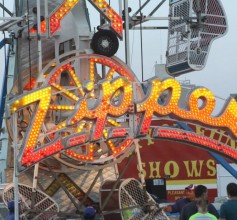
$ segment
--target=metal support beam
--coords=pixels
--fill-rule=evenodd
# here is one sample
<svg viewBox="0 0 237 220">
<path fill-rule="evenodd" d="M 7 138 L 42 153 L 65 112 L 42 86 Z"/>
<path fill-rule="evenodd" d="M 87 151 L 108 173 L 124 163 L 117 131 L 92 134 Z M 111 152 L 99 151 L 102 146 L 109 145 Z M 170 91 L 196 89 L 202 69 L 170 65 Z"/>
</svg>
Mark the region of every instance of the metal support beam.
<svg viewBox="0 0 237 220">
<path fill-rule="evenodd" d="M 11 27 L 15 25 L 19 22 L 24 20 L 24 18 L 19 18 L 21 19 L 15 19 L 7 20 L 1 23 L 0 26 L 0 31 L 8 31 Z"/>
<path fill-rule="evenodd" d="M 132 15 L 135 16 L 150 2 L 150 0 L 147 0 L 137 11 Z"/>
<path fill-rule="evenodd" d="M 14 172 L 13 176 L 14 190 L 14 219 L 17 220 L 19 219 L 19 194 L 18 177 L 18 165 L 17 158 L 18 154 L 17 137 L 17 113 L 14 113 L 12 117 L 13 117 L 13 139 L 14 157 Z"/>
<path fill-rule="evenodd" d="M 143 190 L 144 196 L 145 197 L 147 202 L 148 202 L 149 198 L 149 197 L 146 190 L 146 186 L 144 173 L 142 171 L 143 167 L 142 169 L 142 164 L 140 152 L 139 148 L 138 139 L 134 141 L 136 147 L 135 149 L 137 157 L 138 164 L 139 170 L 139 174 L 142 186 L 143 186 Z"/>
<path fill-rule="evenodd" d="M 144 17 L 143 22 L 153 20 L 188 20 L 193 18 L 194 19 L 197 17 L 186 17 L 178 16 L 176 17 Z"/>
<path fill-rule="evenodd" d="M 39 163 L 37 163 L 34 167 L 33 183 L 32 191 L 31 200 L 31 209 L 33 209 L 35 205 L 36 191 L 37 189 L 38 177 Z"/>
<path fill-rule="evenodd" d="M 155 6 L 155 10 L 154 8 L 153 11 L 147 16 L 152 16 L 163 4 L 166 0 L 162 0 L 157 6 L 156 8 Z"/>
<path fill-rule="evenodd" d="M 118 5 L 119 3 L 119 14 L 121 18 L 122 16 L 122 1 L 119 1 Z"/>
<path fill-rule="evenodd" d="M 75 207 L 78 211 L 80 211 L 79 208 L 78 204 L 76 203 L 74 199 L 70 193 L 62 183 L 57 176 L 52 170 L 46 160 L 45 163 L 53 177 L 57 180 L 61 187 L 64 191 Z"/>
<path fill-rule="evenodd" d="M 142 30 L 166 30 L 169 28 L 165 26 L 161 26 L 159 27 L 160 26 L 155 27 L 151 26 L 146 26 L 144 27 L 143 25 Z M 140 30 L 140 27 L 133 27 L 135 28 L 131 28 L 134 30 Z"/>
<path fill-rule="evenodd" d="M 79 208 L 84 204 L 89 194 L 93 188 L 96 183 L 98 179 L 102 173 L 103 170 L 101 170 L 103 169 L 99 170 L 97 174 L 89 188 L 84 197 L 79 206 Z"/>
<path fill-rule="evenodd" d="M 129 39 L 129 19 L 128 4 L 128 0 L 124 0 L 124 5 L 125 21 L 125 53 L 126 63 L 129 67 L 131 66 L 130 59 L 130 49 L 129 44 L 130 46 Z"/>
<path fill-rule="evenodd" d="M 0 17 L 0 20 L 7 21 L 20 21 L 24 19 L 21 17 Z"/>
<path fill-rule="evenodd" d="M 48 38 L 50 35 L 49 20 L 49 16 L 48 5 L 48 0 L 45 0 L 44 3 L 45 9 L 45 13 L 46 27 L 46 31 Z"/>
<path fill-rule="evenodd" d="M 110 192 L 106 198 L 104 202 L 101 206 L 101 210 L 103 210 L 107 204 L 111 197 L 113 193 L 119 182 L 123 176 L 128 166 L 132 160 L 133 156 L 132 154 L 127 161 L 122 171 L 119 176 Z"/>
<path fill-rule="evenodd" d="M 139 177 L 140 175 L 141 182 L 144 188 L 145 184 L 145 179 L 144 175 L 142 171 L 142 164 L 139 148 L 138 139 L 134 141 L 136 147 L 135 149 L 137 157 L 138 164 L 139 170 Z"/>
<path fill-rule="evenodd" d="M 20 9 L 19 0 L 15 0 L 15 12 L 16 16 L 19 16 L 20 12 Z"/>
<path fill-rule="evenodd" d="M 1 3 L 0 2 L 0 7 L 10 16 L 12 17 L 13 15 L 13 13 L 9 10 Z"/>
<path fill-rule="evenodd" d="M 38 76 L 41 73 L 42 69 L 42 49 L 41 34 L 41 19 L 40 4 L 40 0 L 37 0 L 37 30 L 38 34 L 37 32 L 38 36 Z"/>
<path fill-rule="evenodd" d="M 157 21 L 162 20 L 184 20 L 188 21 L 192 19 L 196 19 L 198 18 L 186 17 L 180 17 L 182 16 L 178 17 L 150 17 L 142 16 L 142 18 L 139 16 L 133 16 L 130 21 L 129 28 L 130 26 L 130 28 L 140 24 L 141 23 L 142 23 L 153 20 L 159 20 Z M 164 27 L 166 28 L 161 28 L 164 29 L 168 29 L 168 27 Z M 139 29 L 140 31 L 140 28 Z"/>
</svg>

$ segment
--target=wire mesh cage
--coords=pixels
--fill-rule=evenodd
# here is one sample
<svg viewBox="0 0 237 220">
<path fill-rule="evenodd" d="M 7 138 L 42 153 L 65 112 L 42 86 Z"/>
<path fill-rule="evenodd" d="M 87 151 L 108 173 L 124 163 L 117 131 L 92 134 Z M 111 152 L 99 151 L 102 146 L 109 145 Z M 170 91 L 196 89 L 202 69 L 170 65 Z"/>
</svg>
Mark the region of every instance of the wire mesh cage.
<svg viewBox="0 0 237 220">
<path fill-rule="evenodd" d="M 169 219 L 163 211 L 159 206 L 153 199 L 138 180 L 131 178 L 127 179 L 114 181 L 107 181 L 101 186 L 100 193 L 100 199 L 101 199 L 100 203 L 104 220 L 142 220 L 167 220 Z M 107 199 L 109 202 L 105 202 Z"/>
<path fill-rule="evenodd" d="M 227 29 L 227 20 L 225 12 L 220 0 L 170 0 L 169 14 L 171 18 L 169 21 L 168 30 L 167 64 L 166 65 L 168 73 L 173 76 L 177 76 L 189 72 L 203 69 L 205 66 L 212 42 L 226 33 Z"/>
<path fill-rule="evenodd" d="M 20 184 L 18 185 L 19 189 L 19 219 L 23 220 L 30 219 L 36 219 L 47 220 L 51 219 L 58 213 L 59 209 L 59 208 L 55 201 L 50 198 L 49 196 L 42 192 L 38 190 L 35 192 L 34 203 L 32 207 L 32 201 L 33 195 L 32 197 L 33 188 L 26 185 Z M 12 182 L 11 184 L 7 185 L 4 190 L 3 193 L 3 200 L 6 206 L 8 202 L 14 200 L 14 186 Z"/>
<path fill-rule="evenodd" d="M 169 219 L 163 211 L 159 206 L 146 191 L 142 185 L 138 180 L 134 179 L 125 179 L 120 186 L 119 191 L 119 201 L 120 209 L 122 210 L 121 215 L 123 220 L 138 220 L 142 219 L 147 220 L 165 220 Z"/>
</svg>

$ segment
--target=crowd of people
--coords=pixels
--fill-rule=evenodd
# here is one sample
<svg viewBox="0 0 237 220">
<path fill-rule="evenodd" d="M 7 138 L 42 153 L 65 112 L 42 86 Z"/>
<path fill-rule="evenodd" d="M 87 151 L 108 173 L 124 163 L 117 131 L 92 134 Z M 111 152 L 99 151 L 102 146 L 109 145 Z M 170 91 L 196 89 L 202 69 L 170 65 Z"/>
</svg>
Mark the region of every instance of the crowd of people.
<svg viewBox="0 0 237 220">
<path fill-rule="evenodd" d="M 193 201 L 194 201 L 195 197 L 195 193 L 194 192 L 195 186 L 192 184 L 186 187 L 185 188 L 185 197 L 183 198 L 181 198 L 177 200 L 176 201 L 173 205 L 171 205 L 164 207 L 164 211 L 174 213 L 178 213 L 180 214 L 184 206 Z"/>
<path fill-rule="evenodd" d="M 229 183 L 226 188 L 228 197 L 228 201 L 222 204 L 219 213 L 216 209 L 212 204 L 208 202 L 208 190 L 206 186 L 202 185 L 195 186 L 191 185 L 185 188 L 185 198 L 178 199 L 174 204 L 164 207 L 164 211 L 174 213 L 179 213 L 180 215 L 179 220 L 199 220 L 203 219 L 208 220 L 237 220 L 237 183 Z M 96 216 L 96 211 L 94 207 L 89 206 L 84 209 L 84 220 L 95 220 Z M 10 201 L 8 204 L 9 213 L 5 220 L 14 220 L 14 201 Z"/>
<path fill-rule="evenodd" d="M 191 185 L 185 188 L 185 198 L 178 199 L 174 204 L 164 207 L 164 211 L 174 213 L 179 213 L 180 215 L 179 220 L 199 220 L 203 219 L 208 220 L 237 220 L 237 183 L 229 183 L 226 188 L 228 197 L 228 201 L 222 204 L 219 213 L 216 209 L 212 204 L 208 202 L 208 190 L 206 186 L 202 185 L 195 186 Z"/>
<path fill-rule="evenodd" d="M 164 207 L 164 211 L 168 212 L 179 213 L 180 215 L 179 220 L 237 220 L 237 183 L 229 183 L 226 188 L 228 197 L 228 201 L 222 204 L 219 213 L 216 209 L 212 204 L 208 202 L 208 191 L 207 187 L 203 185 L 199 185 L 195 186 L 194 185 L 190 185 L 185 188 L 185 197 L 177 200 L 174 204 Z M 85 209 L 84 218 L 86 220 L 94 220 L 96 212 L 93 207 L 88 207 Z"/>
<path fill-rule="evenodd" d="M 208 213 L 216 217 L 217 220 L 219 218 L 219 214 L 216 209 L 212 204 L 207 202 L 208 200 L 208 190 L 206 186 L 202 185 L 199 185 L 195 187 L 194 191 L 195 197 L 194 201 L 191 202 L 183 207 L 183 208 L 180 215 L 180 220 L 191 220 L 191 217 L 196 214 L 198 213 L 203 215 L 203 214 L 198 212 L 198 207 L 197 203 L 202 205 L 202 209 L 206 209 L 207 213 Z M 205 208 L 203 205 L 206 203 L 204 202 L 206 202 L 207 203 Z M 212 220 L 211 218 L 210 220 Z"/>
</svg>

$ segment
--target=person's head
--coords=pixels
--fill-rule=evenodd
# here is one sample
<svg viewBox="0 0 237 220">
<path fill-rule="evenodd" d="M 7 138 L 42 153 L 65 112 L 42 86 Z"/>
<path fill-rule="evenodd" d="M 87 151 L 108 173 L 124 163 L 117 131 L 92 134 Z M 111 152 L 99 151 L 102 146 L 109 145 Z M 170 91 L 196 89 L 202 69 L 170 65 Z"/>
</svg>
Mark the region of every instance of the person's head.
<svg viewBox="0 0 237 220">
<path fill-rule="evenodd" d="M 227 190 L 228 197 L 231 197 L 229 198 L 233 197 L 237 197 L 237 184 L 235 183 L 229 183 L 226 188 Z"/>
<path fill-rule="evenodd" d="M 95 207 L 89 206 L 85 208 L 84 213 L 84 219 L 87 220 L 94 220 L 95 219 L 96 211 L 94 208 Z"/>
<path fill-rule="evenodd" d="M 9 211 L 12 211 L 13 213 L 14 209 L 14 201 L 13 200 L 8 202 L 8 207 Z"/>
<path fill-rule="evenodd" d="M 94 152 L 101 152 L 102 150 L 99 142 L 96 142 L 94 145 Z"/>
<path fill-rule="evenodd" d="M 195 192 L 195 198 L 197 199 L 202 198 L 207 200 L 208 194 L 207 195 L 208 192 L 207 187 L 203 185 L 198 185 L 197 187 L 196 185 Z"/>
<path fill-rule="evenodd" d="M 199 212 L 204 214 L 208 212 L 208 201 L 206 199 L 200 198 L 198 200 L 197 198 L 196 206 L 197 204 L 198 212 Z"/>
<path fill-rule="evenodd" d="M 195 186 L 192 184 L 186 187 L 185 188 L 185 194 L 186 198 L 190 199 L 191 201 L 195 199 L 195 192 L 194 194 Z"/>
</svg>

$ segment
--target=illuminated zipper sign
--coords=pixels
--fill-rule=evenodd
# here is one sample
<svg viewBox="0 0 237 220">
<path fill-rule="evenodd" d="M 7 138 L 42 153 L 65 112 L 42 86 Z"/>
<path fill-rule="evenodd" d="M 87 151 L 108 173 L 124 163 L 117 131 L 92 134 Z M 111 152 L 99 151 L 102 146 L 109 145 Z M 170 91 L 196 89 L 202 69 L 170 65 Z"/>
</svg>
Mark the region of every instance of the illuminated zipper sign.
<svg viewBox="0 0 237 220">
<path fill-rule="evenodd" d="M 125 140 L 121 148 L 124 152 L 128 146 L 127 141 L 129 142 L 133 138 L 138 138 L 147 135 L 154 115 L 158 116 L 170 116 L 188 121 L 192 121 L 215 128 L 225 128 L 229 130 L 233 136 L 237 137 L 237 103 L 234 97 L 229 98 L 218 117 L 211 116 L 215 106 L 215 97 L 207 88 L 197 88 L 191 91 L 187 99 L 188 109 L 181 109 L 178 104 L 181 96 L 181 87 L 178 81 L 174 79 L 167 79 L 163 81 L 156 79 L 150 79 L 148 87 L 149 89 L 145 98 L 137 102 L 133 102 L 133 89 L 132 84 L 125 77 L 118 77 L 111 80 L 102 80 L 99 84 L 101 98 L 96 103 L 94 107 L 88 107 L 88 101 L 85 96 L 79 99 L 71 114 L 68 118 L 66 123 L 61 125 L 64 128 L 79 124 L 84 121 L 93 121 L 94 125 L 94 129 L 89 130 L 90 134 L 84 132 L 80 132 L 65 137 L 59 135 L 50 142 L 36 149 L 39 134 L 42 130 L 44 120 L 47 112 L 50 106 L 51 94 L 51 85 L 35 90 L 30 93 L 22 95 L 16 99 L 11 100 L 11 114 L 16 113 L 23 108 L 33 103 L 38 102 L 38 106 L 32 119 L 29 131 L 25 136 L 23 143 L 22 152 L 20 156 L 20 162 L 22 166 L 27 167 L 55 154 L 65 150 L 71 147 L 80 146 L 102 140 L 107 142 L 116 137 L 124 138 Z M 109 131 L 104 130 L 108 115 L 112 117 L 119 117 L 128 113 L 132 115 L 138 114 L 143 116 L 134 130 L 123 128 L 113 128 Z M 123 90 L 123 99 L 121 99 L 119 105 L 111 105 L 115 92 Z M 237 156 L 237 151 L 231 147 L 228 151 L 226 147 L 223 152 L 230 157 L 235 152 Z M 81 159 L 93 161 L 94 157 L 93 149 L 90 149 L 88 156 Z M 160 104 L 158 100 L 164 92 L 167 96 L 166 103 Z M 210 143 L 208 147 L 216 150 L 220 149 L 213 147 L 215 143 Z M 191 141 L 193 137 L 186 135 Z M 203 105 L 199 105 L 201 99 Z M 168 132 L 162 134 L 168 136 Z M 235 155 L 232 159 L 237 159 Z M 115 150 L 111 153 L 116 154 Z M 105 137 L 102 133 L 106 133 Z"/>
<path fill-rule="evenodd" d="M 111 23 L 110 29 L 112 29 L 117 35 L 121 40 L 123 36 L 123 31 L 122 18 L 116 13 L 114 9 L 110 7 L 108 3 L 104 0 L 89 0 L 94 7 Z M 79 1 L 80 0 L 66 0 L 54 10 L 49 17 L 50 36 L 52 36 L 60 27 L 60 23 L 63 18 L 70 12 Z M 46 22 L 45 20 L 41 22 L 41 31 L 42 33 L 46 33 Z M 36 33 L 37 31 L 36 29 L 32 28 L 30 30 L 31 33 Z"/>
</svg>

